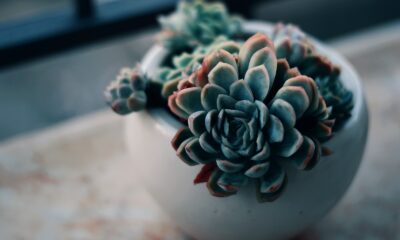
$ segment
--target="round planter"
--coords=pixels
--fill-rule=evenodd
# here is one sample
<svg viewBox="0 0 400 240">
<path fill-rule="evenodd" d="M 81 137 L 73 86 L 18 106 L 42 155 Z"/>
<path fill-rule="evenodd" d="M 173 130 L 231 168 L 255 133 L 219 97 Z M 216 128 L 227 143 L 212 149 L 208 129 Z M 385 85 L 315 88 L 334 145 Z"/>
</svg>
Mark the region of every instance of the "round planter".
<svg viewBox="0 0 400 240">
<path fill-rule="evenodd" d="M 330 157 L 323 157 L 317 166 L 310 171 L 299 171 L 289 166 L 286 167 L 288 183 L 284 192 L 275 202 L 265 203 L 257 203 L 254 186 L 250 184 L 235 195 L 225 198 L 212 197 L 204 184 L 193 185 L 193 180 L 202 166 L 189 167 L 179 160 L 170 142 L 177 130 L 182 125 L 165 110 L 154 110 L 131 114 L 126 120 L 126 142 L 132 158 L 135 163 L 135 174 L 140 182 L 156 200 L 162 208 L 178 226 L 190 235 L 200 240 L 227 239 L 282 239 L 292 236 L 323 217 L 338 201 L 342 197 L 352 181 L 361 161 L 367 137 L 368 123 L 367 107 L 363 95 L 362 87 L 358 76 L 351 65 L 340 55 L 317 41 L 313 40 L 321 52 L 342 68 L 342 78 L 349 89 L 353 91 L 355 104 L 350 118 L 343 127 L 326 145 L 334 151 Z M 154 46 L 147 54 L 142 63 L 143 70 L 151 76 L 167 55 L 166 50 L 159 46 Z M 244 28 L 250 33 L 271 31 L 271 25 L 263 23 L 247 22 Z"/>
</svg>

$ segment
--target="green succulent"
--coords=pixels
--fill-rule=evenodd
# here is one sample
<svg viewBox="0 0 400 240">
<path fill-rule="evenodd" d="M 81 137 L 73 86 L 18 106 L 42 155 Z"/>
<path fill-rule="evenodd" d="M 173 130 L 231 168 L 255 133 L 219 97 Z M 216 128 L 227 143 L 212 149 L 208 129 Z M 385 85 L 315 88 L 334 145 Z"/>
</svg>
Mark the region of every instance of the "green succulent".
<svg viewBox="0 0 400 240">
<path fill-rule="evenodd" d="M 207 45 L 211 43 L 219 36 L 231 37 L 240 33 L 241 31 L 241 18 L 234 16 L 230 16 L 224 5 L 220 3 L 206 3 L 203 1 L 195 0 L 197 1 L 184 1 L 180 2 L 176 11 L 170 15 L 159 18 L 159 21 L 162 27 L 162 31 L 159 37 L 162 44 L 172 51 L 180 51 L 194 48 L 200 45 Z"/>
<path fill-rule="evenodd" d="M 147 100 L 146 89 L 147 81 L 142 73 L 140 72 L 139 67 L 133 69 L 127 68 L 123 68 L 120 73 L 114 81 L 110 83 L 105 92 L 107 102 L 114 111 L 119 114 L 124 115 L 128 114 L 134 111 L 138 111 L 144 109 L 146 106 Z"/>
<path fill-rule="evenodd" d="M 289 63 L 291 67 L 297 67 L 302 74 L 309 76 L 315 80 L 320 91 L 326 102 L 327 106 L 332 107 L 331 118 L 334 118 L 340 121 L 345 119 L 348 117 L 353 106 L 353 96 L 352 92 L 346 89 L 340 78 L 340 68 L 334 64 L 325 57 L 319 54 L 315 47 L 305 34 L 297 27 L 293 25 L 285 25 L 280 23 L 275 26 L 272 36 L 276 49 L 276 54 L 279 59 L 286 59 Z"/>
<path fill-rule="evenodd" d="M 188 80 L 188 77 L 194 72 L 201 67 L 203 60 L 204 56 L 216 50 L 223 49 L 233 54 L 237 54 L 239 52 L 240 44 L 239 42 L 232 41 L 227 39 L 226 37 L 221 36 L 216 39 L 209 45 L 205 46 L 199 46 L 191 53 L 184 52 L 172 58 L 172 67 L 164 67 L 159 70 L 157 75 L 156 75 L 155 79 L 163 84 L 162 94 L 164 98 L 168 98 L 173 92 L 177 90 L 180 83 L 183 84 L 183 80 Z"/>
<path fill-rule="evenodd" d="M 276 54 L 278 59 L 282 58 L 286 59 L 291 66 L 300 66 L 304 61 L 308 57 L 314 54 L 316 50 L 309 40 L 305 33 L 301 31 L 298 27 L 290 24 L 286 25 L 279 23 L 274 26 L 272 37 L 276 48 Z"/>
<path fill-rule="evenodd" d="M 351 115 L 350 113 L 354 105 L 353 97 L 353 93 L 343 86 L 342 82 L 339 79 L 339 71 L 337 71 L 336 74 L 334 73 L 329 77 L 320 77 L 315 79 L 320 91 L 326 102 L 327 106 L 332 106 L 332 109 L 330 118 L 336 119 L 335 129 L 339 129 Z"/>
<path fill-rule="evenodd" d="M 301 74 L 296 68 L 290 68 L 287 61 L 277 59 L 272 41 L 265 35 L 258 33 L 248 39 L 243 45 L 236 56 L 222 49 L 213 52 L 204 57 L 201 67 L 192 74 L 193 85 L 182 88 L 172 94 L 168 100 L 168 106 L 174 114 L 187 121 L 187 126 L 178 131 L 172 141 L 172 145 L 180 158 L 188 165 L 205 164 L 203 170 L 210 172 L 205 180 L 211 195 L 222 197 L 234 194 L 249 181 L 257 181 L 257 194 L 259 201 L 271 201 L 277 198 L 284 188 L 287 176 L 281 165 L 286 161 L 293 163 L 297 168 L 303 170 L 312 168 L 318 160 L 322 152 L 319 139 L 325 139 L 331 135 L 332 120 L 327 120 L 329 113 L 324 100 L 320 95 L 314 80 Z"/>
</svg>

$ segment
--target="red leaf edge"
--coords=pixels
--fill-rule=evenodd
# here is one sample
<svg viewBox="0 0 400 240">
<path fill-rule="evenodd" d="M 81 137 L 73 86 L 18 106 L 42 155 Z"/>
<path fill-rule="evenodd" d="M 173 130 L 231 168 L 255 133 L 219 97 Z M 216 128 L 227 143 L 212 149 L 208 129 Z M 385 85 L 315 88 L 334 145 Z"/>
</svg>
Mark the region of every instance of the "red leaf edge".
<svg viewBox="0 0 400 240">
<path fill-rule="evenodd" d="M 216 167 L 216 163 L 207 163 L 209 164 L 205 164 L 195 178 L 193 182 L 195 185 L 198 184 L 208 182 L 208 180 L 213 172 L 217 166 Z"/>
</svg>

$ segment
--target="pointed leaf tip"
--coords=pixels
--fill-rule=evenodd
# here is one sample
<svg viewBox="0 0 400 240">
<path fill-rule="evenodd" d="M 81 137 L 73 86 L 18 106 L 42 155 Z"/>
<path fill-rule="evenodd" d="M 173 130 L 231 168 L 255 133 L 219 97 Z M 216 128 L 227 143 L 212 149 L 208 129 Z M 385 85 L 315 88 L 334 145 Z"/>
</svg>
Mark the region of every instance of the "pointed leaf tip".
<svg viewBox="0 0 400 240">
<path fill-rule="evenodd" d="M 190 115 L 191 114 L 197 111 L 199 111 L 203 110 L 203 108 L 201 104 L 201 88 L 199 87 L 190 87 L 192 88 L 187 88 L 179 91 L 177 92 L 176 103 L 180 108 Z"/>
<path fill-rule="evenodd" d="M 193 182 L 195 185 L 198 184 L 208 182 L 209 179 L 211 175 L 216 168 L 217 167 L 215 163 L 208 163 L 210 164 L 205 164 L 201 169 L 199 173 L 198 173 L 196 177 L 193 181 Z"/>
</svg>

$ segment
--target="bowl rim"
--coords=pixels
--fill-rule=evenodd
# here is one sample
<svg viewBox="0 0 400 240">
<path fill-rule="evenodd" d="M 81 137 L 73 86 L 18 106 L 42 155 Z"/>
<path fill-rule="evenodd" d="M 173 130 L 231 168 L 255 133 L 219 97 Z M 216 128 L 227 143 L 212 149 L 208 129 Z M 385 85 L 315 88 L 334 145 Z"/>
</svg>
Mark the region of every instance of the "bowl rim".
<svg viewBox="0 0 400 240">
<path fill-rule="evenodd" d="M 350 117 L 336 134 L 336 135 L 344 132 L 357 122 L 357 118 L 361 116 L 362 106 L 364 101 L 362 93 L 363 89 L 360 78 L 351 63 L 337 51 L 321 42 L 313 36 L 306 34 L 315 45 L 317 50 L 327 57 L 333 62 L 341 67 L 341 80 L 346 87 L 353 93 L 354 105 Z M 160 108 L 152 108 L 141 112 L 138 114 L 149 114 L 155 122 L 158 128 L 172 137 L 174 136 L 177 130 L 185 125 L 180 122 L 164 109 Z M 158 66 L 160 66 L 169 53 L 166 48 L 159 44 L 154 44 L 147 52 L 143 58 L 141 64 L 141 70 L 145 73 L 151 76 L 155 74 Z M 270 36 L 272 32 L 274 24 L 269 22 L 255 21 L 244 21 L 243 24 L 244 33 L 253 34 L 257 32 L 260 32 Z M 342 77 L 344 74 L 348 76 L 345 80 Z"/>
</svg>

